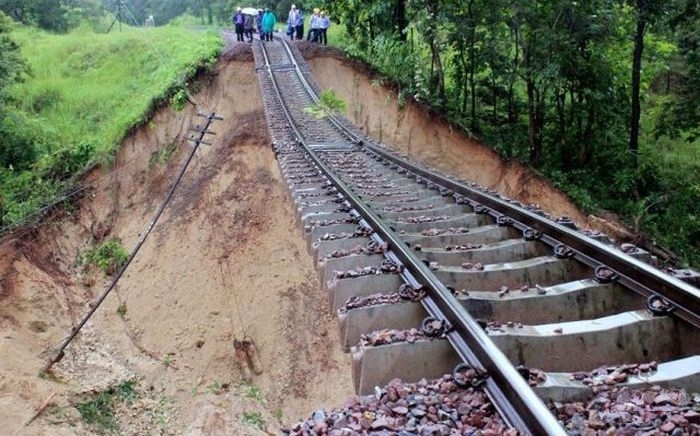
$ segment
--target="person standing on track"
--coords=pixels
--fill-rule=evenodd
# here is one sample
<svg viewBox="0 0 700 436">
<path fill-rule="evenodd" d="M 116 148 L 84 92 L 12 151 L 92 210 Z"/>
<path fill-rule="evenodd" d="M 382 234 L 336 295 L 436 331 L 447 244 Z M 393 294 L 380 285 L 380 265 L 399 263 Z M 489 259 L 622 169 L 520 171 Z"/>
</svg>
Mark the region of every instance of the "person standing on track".
<svg viewBox="0 0 700 436">
<path fill-rule="evenodd" d="M 235 27 L 236 37 L 237 35 L 237 41 L 241 42 L 245 39 L 243 37 L 244 29 L 244 15 L 242 11 L 241 7 L 237 7 L 236 12 L 232 18 L 232 21 Z"/>
<path fill-rule="evenodd" d="M 303 16 L 300 10 L 296 8 L 297 7 L 292 3 L 287 22 L 288 26 L 288 30 L 287 33 L 291 40 L 295 39 L 295 33 L 296 35 L 296 39 L 302 39 L 303 31 Z M 301 25 L 301 31 L 299 30 Z"/>
<path fill-rule="evenodd" d="M 262 27 L 263 39 L 266 41 L 272 41 L 274 27 L 277 21 L 276 15 L 269 8 L 265 8 L 262 20 Z"/>
<path fill-rule="evenodd" d="M 302 40 L 304 37 L 304 15 L 301 9 L 297 9 L 298 13 L 298 17 L 297 21 L 295 25 L 296 37 L 297 40 Z"/>
<path fill-rule="evenodd" d="M 253 16 L 248 14 L 245 14 L 244 19 L 244 34 L 250 44 L 253 40 L 253 34 L 254 22 L 255 20 Z"/>
<path fill-rule="evenodd" d="M 256 23 L 257 31 L 259 35 L 261 40 L 263 40 L 262 29 L 262 25 L 263 11 L 262 9 L 258 9 L 258 13 L 256 17 Z"/>
<path fill-rule="evenodd" d="M 327 45 L 327 31 L 330 26 L 330 19 L 326 16 L 324 11 L 320 11 L 318 22 L 318 42 L 324 45 Z"/>
</svg>

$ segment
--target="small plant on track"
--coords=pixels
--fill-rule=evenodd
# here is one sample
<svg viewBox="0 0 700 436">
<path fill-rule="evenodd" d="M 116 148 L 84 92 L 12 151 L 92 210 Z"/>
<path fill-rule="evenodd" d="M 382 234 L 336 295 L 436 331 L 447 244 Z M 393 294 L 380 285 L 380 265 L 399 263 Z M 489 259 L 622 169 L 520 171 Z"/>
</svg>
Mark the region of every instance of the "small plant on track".
<svg viewBox="0 0 700 436">
<path fill-rule="evenodd" d="M 305 111 L 318 118 L 322 118 L 334 114 L 340 113 L 340 114 L 344 113 L 346 109 L 346 105 L 345 101 L 338 97 L 332 89 L 322 90 L 318 103 L 305 109 Z"/>
</svg>

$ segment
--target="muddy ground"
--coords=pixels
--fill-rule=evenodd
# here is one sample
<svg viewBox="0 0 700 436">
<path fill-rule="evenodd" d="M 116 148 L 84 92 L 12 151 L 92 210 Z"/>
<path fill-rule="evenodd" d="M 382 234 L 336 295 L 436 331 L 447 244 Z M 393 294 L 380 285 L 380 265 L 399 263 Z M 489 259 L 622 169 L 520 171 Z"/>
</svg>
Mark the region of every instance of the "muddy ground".
<svg viewBox="0 0 700 436">
<path fill-rule="evenodd" d="M 336 320 L 327 313 L 327 306 L 270 147 L 251 51 L 243 46 L 229 48 L 212 73 L 201 79 L 200 91 L 191 98 L 198 105 L 176 113 L 166 106 L 157 111 L 150 122 L 125 139 L 112 166 L 93 169 L 84 179 L 84 195 L 71 209 L 54 212 L 41 226 L 19 230 L 0 242 L 0 417 L 4 434 L 48 435 L 87 434 L 113 431 L 123 434 L 277 434 L 280 427 L 304 418 L 318 408 L 336 406 L 352 395 L 349 359 L 338 347 Z M 321 88 L 333 88 L 348 105 L 348 117 L 370 135 L 437 168 L 480 183 L 527 203 L 538 203 L 553 216 L 568 215 L 584 226 L 590 225 L 565 196 L 515 163 L 504 163 L 486 146 L 474 141 L 416 105 L 398 108 L 395 93 L 374 83 L 368 73 L 333 50 L 304 49 Z M 113 279 L 94 266 L 79 265 L 84 250 L 116 237 L 129 252 L 142 240 L 191 148 L 189 127 L 203 124 L 196 111 L 214 111 L 225 119 L 210 126 L 216 133 L 210 146 L 200 145 L 171 201 L 119 282 L 48 376 L 40 376 L 48 358 Z M 246 374 L 235 361 L 233 341 L 253 338 L 263 372 Z"/>
</svg>

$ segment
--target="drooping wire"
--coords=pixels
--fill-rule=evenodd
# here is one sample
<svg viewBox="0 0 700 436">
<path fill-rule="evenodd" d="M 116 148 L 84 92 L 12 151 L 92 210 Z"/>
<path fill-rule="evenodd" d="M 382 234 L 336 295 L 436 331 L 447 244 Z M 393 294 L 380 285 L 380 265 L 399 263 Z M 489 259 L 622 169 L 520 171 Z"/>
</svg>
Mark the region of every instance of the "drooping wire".
<svg viewBox="0 0 700 436">
<path fill-rule="evenodd" d="M 52 366 L 63 358 L 65 349 L 68 346 L 114 288 L 138 252 L 172 198 L 174 193 L 186 171 L 206 133 L 209 126 L 214 119 L 221 119 L 213 113 L 207 116 L 207 123 L 200 133 L 199 140 L 194 140 L 195 144 L 181 168 L 176 179 L 169 190 L 165 199 L 154 216 L 148 227 L 123 265 L 119 269 L 112 280 L 109 286 L 98 298 L 95 302 L 90 305 L 91 309 L 82 319 L 79 324 L 71 329 L 71 333 L 58 348 L 56 355 L 50 360 L 44 368 L 44 372 L 49 371 Z"/>
</svg>

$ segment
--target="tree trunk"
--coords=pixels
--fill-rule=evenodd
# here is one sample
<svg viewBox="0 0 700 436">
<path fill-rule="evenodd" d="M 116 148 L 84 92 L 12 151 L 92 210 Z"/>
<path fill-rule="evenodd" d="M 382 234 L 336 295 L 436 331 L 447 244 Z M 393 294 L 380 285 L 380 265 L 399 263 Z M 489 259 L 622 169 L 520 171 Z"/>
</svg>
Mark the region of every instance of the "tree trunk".
<svg viewBox="0 0 700 436">
<path fill-rule="evenodd" d="M 470 25 L 469 34 L 469 48 L 470 68 L 469 73 L 471 113 L 471 128 L 472 132 L 478 132 L 478 125 L 476 113 L 476 86 L 475 82 L 476 62 L 476 40 L 476 22 L 473 11 L 474 0 L 469 0 L 467 11 Z"/>
<path fill-rule="evenodd" d="M 514 83 L 518 73 L 518 66 L 520 55 L 520 35 L 518 27 L 513 26 L 511 29 L 511 34 L 513 38 L 513 42 L 514 48 L 512 70 L 509 78 L 508 91 L 508 121 L 512 124 L 516 124 L 518 120 L 518 112 L 515 103 Z"/>
<path fill-rule="evenodd" d="M 540 133 L 539 129 L 538 102 L 539 98 L 535 83 L 532 77 L 529 74 L 526 80 L 527 96 L 528 118 L 529 157 L 529 161 L 532 166 L 536 167 L 540 164 L 541 146 Z"/>
<path fill-rule="evenodd" d="M 633 165 L 636 169 L 637 164 L 639 125 L 641 113 L 640 96 L 641 74 L 641 66 L 644 43 L 644 35 L 647 23 L 644 14 L 641 10 L 641 5 L 638 5 L 638 17 L 634 42 L 632 70 L 632 85 L 631 108 L 631 120 L 629 144 L 629 150 L 633 158 Z"/>
<path fill-rule="evenodd" d="M 408 21 L 406 15 L 406 0 L 397 0 L 395 7 L 395 25 L 398 36 L 399 41 L 406 42 L 407 36 L 405 30 L 408 26 Z"/>
<path fill-rule="evenodd" d="M 444 72 L 441 59 L 441 53 L 437 39 L 438 33 L 438 28 L 437 19 L 439 8 L 439 0 L 430 0 L 428 4 L 429 22 L 427 31 L 427 35 L 431 52 L 432 62 L 431 68 L 435 67 L 431 72 L 431 74 L 434 84 L 437 89 L 438 96 L 440 100 L 440 105 L 443 110 L 446 108 L 446 97 L 444 77 Z"/>
</svg>

